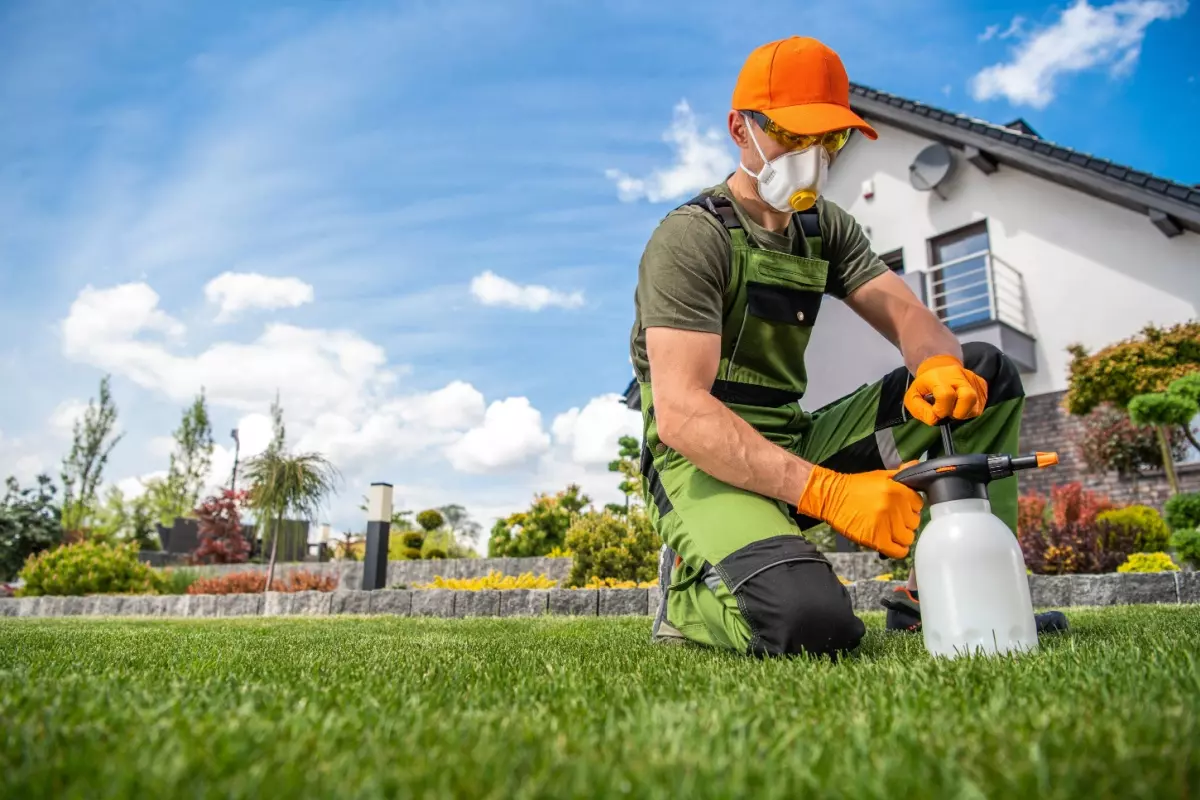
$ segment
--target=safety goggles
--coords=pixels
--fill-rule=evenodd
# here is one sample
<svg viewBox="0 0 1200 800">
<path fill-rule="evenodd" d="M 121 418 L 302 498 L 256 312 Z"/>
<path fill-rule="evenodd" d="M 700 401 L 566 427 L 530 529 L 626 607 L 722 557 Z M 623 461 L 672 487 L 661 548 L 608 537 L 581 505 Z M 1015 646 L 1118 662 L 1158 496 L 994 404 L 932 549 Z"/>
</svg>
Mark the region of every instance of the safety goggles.
<svg viewBox="0 0 1200 800">
<path fill-rule="evenodd" d="M 763 113 L 758 111 L 745 112 L 758 124 L 761 129 L 777 142 L 790 150 L 807 148 L 818 145 L 823 146 L 832 155 L 844 147 L 847 143 L 852 132 L 850 128 L 815 135 L 795 134 L 781 127 Z"/>
</svg>

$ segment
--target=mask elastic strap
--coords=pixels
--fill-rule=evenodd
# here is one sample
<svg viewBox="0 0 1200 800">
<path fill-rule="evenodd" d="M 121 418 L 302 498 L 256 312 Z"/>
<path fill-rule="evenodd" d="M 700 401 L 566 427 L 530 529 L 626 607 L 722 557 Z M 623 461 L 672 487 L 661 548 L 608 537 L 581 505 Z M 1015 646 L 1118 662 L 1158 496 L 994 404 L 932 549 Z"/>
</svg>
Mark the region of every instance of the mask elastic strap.
<svg viewBox="0 0 1200 800">
<path fill-rule="evenodd" d="M 741 161 L 739 164 L 740 168 L 750 176 L 758 180 L 767 167 L 767 160 L 753 133 L 751 120 L 748 114 L 743 113 L 742 115 L 747 128 L 747 133 L 760 157 L 764 163 L 763 171 L 760 171 L 757 175 L 749 170 Z"/>
</svg>

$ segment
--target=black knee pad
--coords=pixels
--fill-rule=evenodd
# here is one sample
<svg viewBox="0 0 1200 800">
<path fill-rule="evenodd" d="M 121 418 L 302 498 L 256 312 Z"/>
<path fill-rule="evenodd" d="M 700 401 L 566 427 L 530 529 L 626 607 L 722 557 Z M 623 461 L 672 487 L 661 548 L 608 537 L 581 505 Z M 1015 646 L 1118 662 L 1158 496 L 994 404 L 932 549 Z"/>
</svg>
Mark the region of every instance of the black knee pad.
<svg viewBox="0 0 1200 800">
<path fill-rule="evenodd" d="M 854 614 L 850 595 L 838 579 L 832 565 L 808 542 L 800 536 L 780 536 L 753 543 L 724 560 L 719 571 L 737 599 L 740 611 L 753 631 L 748 651 L 757 656 L 804 655 L 835 657 L 858 646 L 865 633 L 865 625 Z"/>
<path fill-rule="evenodd" d="M 962 345 L 964 367 L 980 376 L 988 384 L 988 396 L 987 405 L 991 406 L 1013 398 L 1023 396 L 1024 392 L 1019 370 L 1009 357 L 992 344 L 983 342 L 969 342 Z"/>
</svg>

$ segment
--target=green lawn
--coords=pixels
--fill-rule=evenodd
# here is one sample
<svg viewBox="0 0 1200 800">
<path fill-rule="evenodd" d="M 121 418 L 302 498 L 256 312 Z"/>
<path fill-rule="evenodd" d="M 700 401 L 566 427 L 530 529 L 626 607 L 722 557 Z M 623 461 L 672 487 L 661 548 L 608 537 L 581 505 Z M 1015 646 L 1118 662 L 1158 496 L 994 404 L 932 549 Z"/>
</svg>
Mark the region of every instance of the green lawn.
<svg viewBox="0 0 1200 800">
<path fill-rule="evenodd" d="M 449 796 L 478 798 L 573 797 L 885 797 L 1161 798 L 1194 795 L 1200 787 L 1200 606 L 1072 610 L 1073 633 L 1045 639 L 1043 652 L 1021 661 L 933 663 L 916 636 L 884 633 L 881 614 L 864 615 L 872 629 L 858 656 L 841 664 L 752 659 L 690 648 L 655 648 L 646 643 L 649 619 L 444 619 L 379 618 L 135 620 L 73 618 L 0 620 L 0 797 L 304 797 Z"/>
</svg>

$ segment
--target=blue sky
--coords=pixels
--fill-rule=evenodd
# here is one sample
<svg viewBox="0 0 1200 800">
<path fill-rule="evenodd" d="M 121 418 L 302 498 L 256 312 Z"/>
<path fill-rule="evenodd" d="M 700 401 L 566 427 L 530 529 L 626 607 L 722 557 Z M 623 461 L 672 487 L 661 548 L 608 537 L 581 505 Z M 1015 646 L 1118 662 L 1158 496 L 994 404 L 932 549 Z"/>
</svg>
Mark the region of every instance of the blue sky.
<svg viewBox="0 0 1200 800">
<path fill-rule="evenodd" d="M 1189 141 L 1200 120 L 1200 20 L 1184 0 L 1126 0 L 1117 4 L 976 3 L 851 0 L 814 9 L 793 3 L 747 2 L 735 16 L 727 3 L 374 2 L 176 3 L 7 0 L 0 9 L 0 380 L 0 473 L 57 472 L 73 417 L 110 372 L 124 435 L 106 475 L 126 488 L 167 466 L 164 439 L 203 382 L 218 435 L 217 480 L 228 470 L 228 429 L 240 424 L 247 449 L 262 445 L 267 406 L 279 388 L 295 446 L 326 451 L 344 471 L 348 486 L 330 513 L 338 528 L 356 527 L 358 497 L 371 479 L 395 482 L 397 505 L 413 507 L 460 501 L 483 523 L 522 506 L 533 493 L 580 480 L 598 501 L 614 500 L 616 480 L 604 468 L 618 434 L 637 431 L 637 418 L 608 396 L 626 384 L 633 290 L 641 247 L 663 212 L 733 164 L 721 132 L 734 77 L 750 48 L 792 34 L 817 36 L 839 51 L 854 82 L 1000 123 L 1021 116 L 1048 139 L 1187 183 L 1200 183 L 1200 155 Z"/>
</svg>

